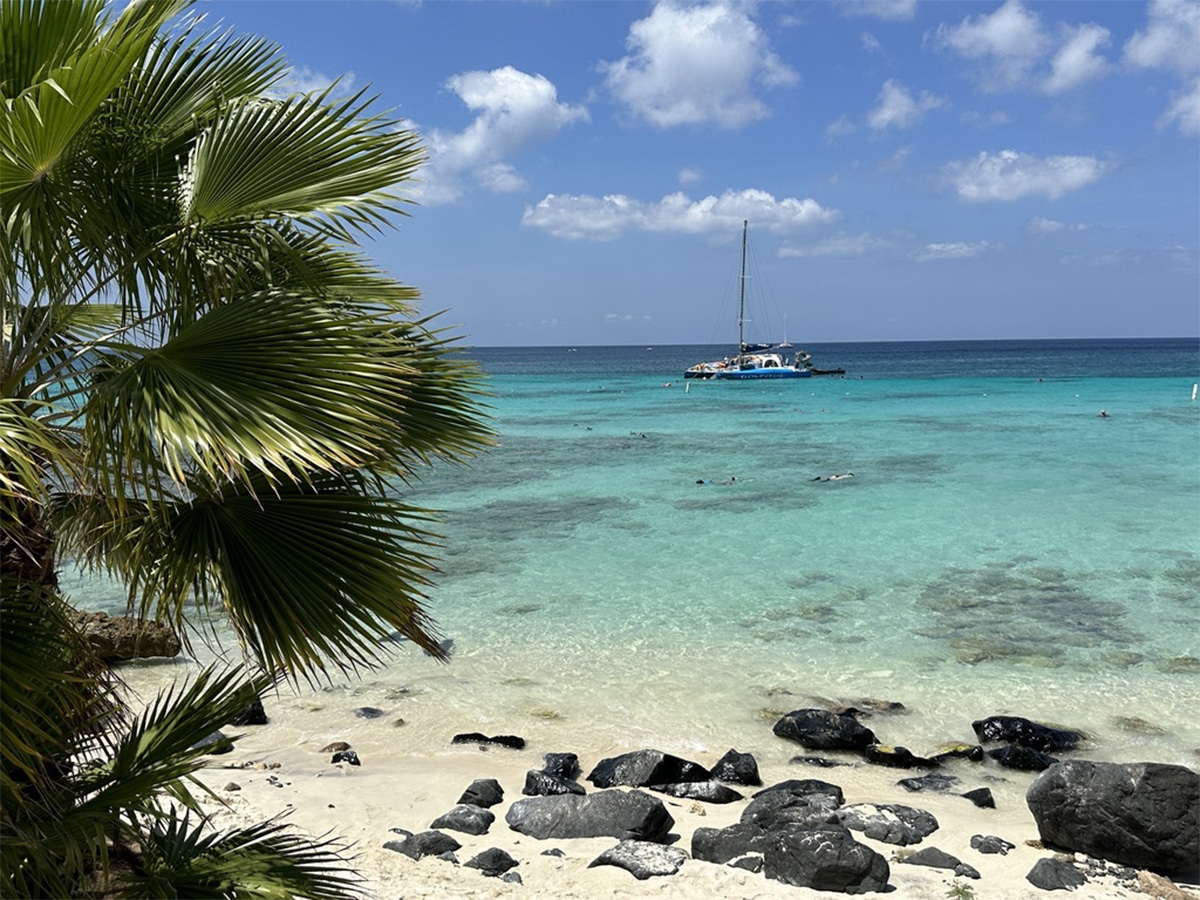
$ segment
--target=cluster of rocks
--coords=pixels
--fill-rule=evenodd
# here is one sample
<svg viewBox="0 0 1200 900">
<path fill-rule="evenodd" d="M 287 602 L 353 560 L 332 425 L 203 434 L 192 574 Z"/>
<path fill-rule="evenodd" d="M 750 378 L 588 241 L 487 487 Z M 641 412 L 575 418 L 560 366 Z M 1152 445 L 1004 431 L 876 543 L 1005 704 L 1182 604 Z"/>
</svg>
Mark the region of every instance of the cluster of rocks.
<svg viewBox="0 0 1200 900">
<path fill-rule="evenodd" d="M 657 794 L 718 805 L 743 801 L 745 788 L 756 788 L 737 822 L 724 828 L 696 828 L 692 839 L 689 858 L 744 869 L 784 883 L 827 891 L 858 893 L 888 890 L 890 862 L 855 835 L 903 848 L 892 858 L 895 864 L 929 866 L 972 880 L 981 876 L 975 867 L 932 845 L 909 851 L 940 828 L 928 811 L 901 804 L 845 803 L 840 786 L 816 779 L 791 779 L 763 788 L 754 756 L 731 749 L 710 768 L 651 748 L 601 760 L 586 777 L 595 789 L 589 792 L 577 781 L 581 771 L 575 753 L 547 753 L 542 769 L 528 771 L 520 800 L 511 803 L 503 819 L 510 829 L 541 841 L 610 837 L 618 842 L 590 863 L 622 867 L 639 879 L 678 873 L 689 854 L 672 844 L 675 821 Z M 1041 772 L 1029 787 L 1026 800 L 1045 846 L 1077 855 L 1041 859 L 1026 876 L 1031 884 L 1042 889 L 1072 888 L 1102 875 L 1133 881 L 1141 869 L 1173 876 L 1196 874 L 1200 841 L 1200 775 L 1185 767 L 1151 763 L 1122 764 L 1059 760 L 1050 755 L 1078 748 L 1085 735 L 1010 716 L 996 716 L 973 723 L 980 745 L 956 747 L 927 759 L 880 743 L 854 712 L 802 708 L 781 717 L 773 732 L 812 750 L 854 751 L 871 764 L 898 768 L 937 769 L 952 758 Z M 486 835 L 497 817 L 490 809 L 503 802 L 504 790 L 494 779 L 472 782 L 453 807 L 420 832 L 392 829 L 403 837 L 383 845 L 416 859 L 433 856 L 457 863 L 456 852 L 462 845 L 445 831 Z M 509 881 L 520 881 L 517 859 L 493 846 L 464 864 Z M 953 791 L 959 780 L 950 774 L 931 772 L 897 782 L 910 791 Z M 981 854 L 1007 853 L 1014 845 L 998 835 L 973 835 L 970 846 Z M 522 738 L 473 734 L 456 736 L 455 742 L 523 748 Z M 994 806 L 990 791 L 982 788 L 962 794 L 980 806 Z M 795 761 L 831 767 L 836 761 L 806 755 Z M 983 743 L 1004 744 L 989 751 Z"/>
</svg>

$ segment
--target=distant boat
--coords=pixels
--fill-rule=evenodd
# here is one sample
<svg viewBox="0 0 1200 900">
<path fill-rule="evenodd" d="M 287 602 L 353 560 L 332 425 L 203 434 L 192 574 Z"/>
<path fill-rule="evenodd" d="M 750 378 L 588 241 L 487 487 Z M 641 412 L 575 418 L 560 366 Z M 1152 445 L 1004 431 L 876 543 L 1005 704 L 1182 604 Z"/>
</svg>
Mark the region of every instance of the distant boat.
<svg viewBox="0 0 1200 900">
<path fill-rule="evenodd" d="M 683 375 L 686 379 L 724 380 L 791 379 L 809 377 L 818 372 L 812 368 L 810 355 L 805 351 L 797 351 L 789 361 L 783 350 L 793 346 L 785 341 L 781 343 L 747 343 L 744 335 L 745 313 L 746 258 L 748 231 L 748 221 L 743 221 L 738 313 L 737 321 L 738 329 L 737 353 L 720 360 L 698 363 L 688 368 Z M 843 370 L 821 370 L 818 374 L 843 374 Z"/>
</svg>

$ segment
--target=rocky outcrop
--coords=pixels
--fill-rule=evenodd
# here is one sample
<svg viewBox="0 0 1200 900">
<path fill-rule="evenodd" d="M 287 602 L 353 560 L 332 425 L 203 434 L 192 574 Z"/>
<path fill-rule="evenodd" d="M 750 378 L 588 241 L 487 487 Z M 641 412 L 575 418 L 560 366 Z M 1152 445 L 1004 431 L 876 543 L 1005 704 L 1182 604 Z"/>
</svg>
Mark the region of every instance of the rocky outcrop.
<svg viewBox="0 0 1200 900">
<path fill-rule="evenodd" d="M 447 829 L 473 835 L 481 835 L 487 833 L 495 819 L 495 814 L 481 807 L 468 804 L 459 804 L 446 813 L 434 820 L 430 825 L 431 829 Z"/>
<path fill-rule="evenodd" d="M 103 612 L 79 613 L 79 623 L 82 632 L 98 656 L 105 662 L 117 662 L 143 658 L 164 657 L 175 657 L 180 653 L 182 646 L 179 636 L 170 626 L 139 618 L 122 616 L 110 616 Z"/>
<path fill-rule="evenodd" d="M 763 871 L 766 877 L 791 885 L 819 890 L 857 894 L 887 890 L 890 873 L 888 863 L 880 854 L 855 840 L 845 829 L 782 832 L 775 835 L 765 849 Z"/>
<path fill-rule="evenodd" d="M 712 776 L 708 769 L 700 765 L 657 750 L 647 749 L 601 760 L 586 778 L 598 788 L 621 786 L 642 787 L 646 786 L 709 781 Z"/>
<path fill-rule="evenodd" d="M 772 731 L 778 736 L 798 742 L 807 749 L 824 750 L 843 750 L 864 751 L 868 746 L 880 743 L 872 731 L 859 723 L 853 715 L 836 713 L 825 710 L 809 708 L 792 711 L 777 721 Z"/>
<path fill-rule="evenodd" d="M 711 773 L 713 778 L 725 783 L 746 786 L 760 786 L 762 782 L 755 757 L 749 753 L 740 753 L 731 747 L 712 768 Z"/>
<path fill-rule="evenodd" d="M 506 815 L 506 823 L 514 830 L 538 839 L 560 839 L 609 836 L 624 840 L 638 840 L 663 843 L 675 821 L 660 800 L 640 791 L 605 790 L 582 796 L 571 794 L 527 798 L 513 803 Z"/>
<path fill-rule="evenodd" d="M 1056 764 L 1045 771 L 1029 786 L 1025 798 L 1036 822 L 1042 841 L 1046 844 L 1168 874 L 1193 874 L 1200 865 L 1196 849 L 1200 846 L 1200 774 L 1181 766 L 1152 763 L 1117 764 L 1074 760 Z"/>
<path fill-rule="evenodd" d="M 973 722 L 972 727 L 981 742 L 998 742 L 1017 745 L 1044 752 L 1052 753 L 1076 749 L 1086 736 L 1082 732 L 1043 725 L 1022 717 L 997 715 Z"/>
<path fill-rule="evenodd" d="M 466 804 L 484 808 L 489 808 L 502 802 L 504 797 L 503 789 L 496 779 L 475 779 L 468 787 L 459 798 L 458 805 Z"/>
</svg>

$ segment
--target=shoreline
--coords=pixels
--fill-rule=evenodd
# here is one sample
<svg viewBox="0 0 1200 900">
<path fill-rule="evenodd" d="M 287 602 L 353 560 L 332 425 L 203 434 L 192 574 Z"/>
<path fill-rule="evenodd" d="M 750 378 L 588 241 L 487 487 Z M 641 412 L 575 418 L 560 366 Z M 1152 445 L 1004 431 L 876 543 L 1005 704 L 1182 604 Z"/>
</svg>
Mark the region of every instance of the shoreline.
<svg viewBox="0 0 1200 900">
<path fill-rule="evenodd" d="M 689 855 L 677 874 L 640 880 L 613 866 L 588 867 L 591 862 L 618 842 L 614 837 L 539 841 L 508 828 L 503 815 L 522 795 L 526 772 L 542 768 L 545 753 L 576 753 L 582 770 L 579 782 L 591 794 L 598 789 L 583 779 L 600 760 L 634 749 L 671 749 L 660 747 L 599 748 L 568 739 L 532 739 L 520 750 L 493 745 L 452 744 L 450 725 L 442 747 L 397 748 L 395 724 L 383 718 L 340 729 L 304 727 L 303 719 L 285 717 L 281 722 L 226 730 L 241 735 L 232 752 L 213 757 L 198 777 L 220 798 L 205 803 L 218 830 L 261 820 L 287 810 L 288 822 L 310 835 L 337 835 L 354 844 L 356 870 L 363 876 L 370 897 L 388 900 L 417 897 L 506 897 L 596 900 L 601 897 L 736 898 L 828 897 L 830 893 L 786 885 L 747 870 L 691 859 L 692 835 L 700 827 L 720 828 L 735 823 L 757 788 L 734 786 L 746 799 L 728 804 L 705 803 L 640 789 L 661 801 L 675 821 L 672 845 Z M 924 810 L 936 817 L 940 827 L 923 841 L 905 848 L 853 834 L 890 862 L 889 892 L 906 899 L 944 898 L 958 884 L 984 899 L 1021 900 L 1045 895 L 1024 877 L 1038 860 L 1056 855 L 1039 844 L 1036 824 L 1023 798 L 1036 774 L 953 759 L 938 771 L 960 777 L 954 793 L 912 792 L 897 783 L 926 771 L 871 765 L 850 753 L 805 751 L 799 744 L 777 738 L 781 752 L 757 760 L 764 787 L 791 779 L 819 779 L 842 787 L 846 803 L 893 803 Z M 488 833 L 476 836 L 445 830 L 463 846 L 455 854 L 459 865 L 437 858 L 410 859 L 381 845 L 401 837 L 389 829 L 419 833 L 452 808 L 473 780 L 495 778 L 505 793 Z M 497 846 L 519 861 L 520 884 L 509 883 L 460 865 L 478 853 Z M 897 855 L 934 846 L 979 870 L 979 880 L 954 875 L 952 871 L 898 863 Z M 1089 879 L 1080 896 L 1123 898 L 1139 894 L 1125 882 L 1106 876 Z M 970 846 L 971 835 L 996 835 L 1016 846 L 1005 855 L 981 853 Z M 336 740 L 347 740 L 361 759 L 361 766 L 331 762 L 332 753 L 320 751 Z M 797 755 L 819 755 L 849 763 L 828 769 L 786 762 Z M 959 794 L 987 786 L 994 796 L 996 809 L 981 809 Z M 676 754 L 710 768 L 727 748 Z M 563 857 L 542 855 L 550 848 L 562 850 Z M 1200 892 L 1191 889 L 1182 895 L 1200 898 Z"/>
</svg>

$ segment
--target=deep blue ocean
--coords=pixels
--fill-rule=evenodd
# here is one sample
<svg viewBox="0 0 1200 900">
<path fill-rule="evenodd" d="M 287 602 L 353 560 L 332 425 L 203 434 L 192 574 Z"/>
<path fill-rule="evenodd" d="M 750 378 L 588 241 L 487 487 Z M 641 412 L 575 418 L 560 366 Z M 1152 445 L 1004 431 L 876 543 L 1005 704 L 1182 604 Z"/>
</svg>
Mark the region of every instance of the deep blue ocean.
<svg viewBox="0 0 1200 900">
<path fill-rule="evenodd" d="M 904 703 L 910 714 L 890 720 L 885 739 L 924 754 L 945 741 L 972 740 L 971 720 L 1002 712 L 1087 729 L 1093 758 L 1195 763 L 1200 733 L 1200 488 L 1200 341 L 1150 339 L 840 344 L 806 345 L 817 368 L 845 368 L 846 376 L 742 383 L 684 381 L 686 366 L 730 352 L 713 346 L 467 348 L 488 374 L 489 408 L 498 443 L 468 466 L 438 464 L 402 492 L 413 503 L 440 510 L 443 568 L 428 604 L 453 648 L 452 663 L 443 666 L 407 649 L 385 670 L 334 689 L 405 711 L 397 746 L 443 740 L 445 730 L 518 733 L 566 748 L 583 736 L 591 746 L 722 752 L 728 747 L 779 754 L 769 725 L 779 713 L 818 702 L 885 699 Z M 112 591 L 82 578 L 76 588 L 89 606 L 114 606 Z M 300 715 L 320 717 L 323 704 L 300 697 L 277 701 Z"/>
</svg>

